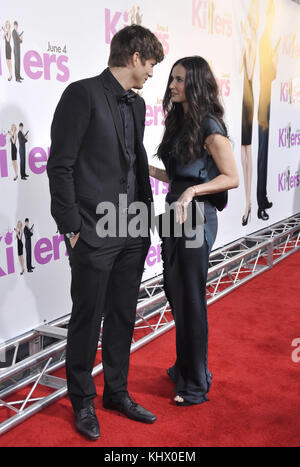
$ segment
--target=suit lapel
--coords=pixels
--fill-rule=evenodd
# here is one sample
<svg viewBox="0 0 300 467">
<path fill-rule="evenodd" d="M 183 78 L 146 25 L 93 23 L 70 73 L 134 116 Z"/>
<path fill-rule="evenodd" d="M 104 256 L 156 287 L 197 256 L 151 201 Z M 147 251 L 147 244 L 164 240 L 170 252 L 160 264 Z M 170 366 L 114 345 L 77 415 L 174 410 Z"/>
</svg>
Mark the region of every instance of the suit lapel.
<svg viewBox="0 0 300 467">
<path fill-rule="evenodd" d="M 129 164 L 129 158 L 126 152 L 125 145 L 123 129 L 123 125 L 120 113 L 116 99 L 113 93 L 112 93 L 108 82 L 105 78 L 105 74 L 103 72 L 100 77 L 104 86 L 104 92 L 110 108 L 112 115 L 115 127 L 122 150 L 127 163 Z"/>
<path fill-rule="evenodd" d="M 138 107 L 136 101 L 133 105 L 133 115 L 135 128 L 137 145 L 138 145 L 138 152 L 140 156 L 140 159 L 142 156 L 143 162 L 147 164 L 148 166 L 147 156 L 144 147 L 143 143 L 142 124 L 141 116 L 138 111 Z"/>
<path fill-rule="evenodd" d="M 111 90 L 110 84 L 105 71 L 100 75 L 100 78 L 104 88 L 104 92 L 110 108 L 114 122 L 119 141 L 123 151 L 124 157 L 128 165 L 130 164 L 129 156 L 127 154 L 125 147 L 122 118 L 121 117 L 117 102 L 115 97 Z M 141 116 L 138 109 L 137 100 L 132 105 L 133 115 L 136 135 L 136 139 L 138 147 L 138 151 L 139 155 L 135 155 L 143 159 L 144 166 L 148 166 L 147 156 L 145 152 L 143 144 L 142 123 Z"/>
</svg>

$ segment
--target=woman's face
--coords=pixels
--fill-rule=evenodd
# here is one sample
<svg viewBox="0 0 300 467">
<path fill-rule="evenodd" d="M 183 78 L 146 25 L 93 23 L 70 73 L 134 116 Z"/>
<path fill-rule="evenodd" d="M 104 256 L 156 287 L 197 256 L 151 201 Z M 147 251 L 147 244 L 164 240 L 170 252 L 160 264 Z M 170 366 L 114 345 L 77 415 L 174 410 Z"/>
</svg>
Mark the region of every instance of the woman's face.
<svg viewBox="0 0 300 467">
<path fill-rule="evenodd" d="M 180 64 L 179 64 L 175 66 L 174 67 L 171 73 L 171 81 L 169 87 L 169 88 L 171 92 L 171 99 L 172 103 L 177 103 L 186 104 L 187 106 L 187 101 L 185 93 L 185 91 L 186 69 Z"/>
</svg>

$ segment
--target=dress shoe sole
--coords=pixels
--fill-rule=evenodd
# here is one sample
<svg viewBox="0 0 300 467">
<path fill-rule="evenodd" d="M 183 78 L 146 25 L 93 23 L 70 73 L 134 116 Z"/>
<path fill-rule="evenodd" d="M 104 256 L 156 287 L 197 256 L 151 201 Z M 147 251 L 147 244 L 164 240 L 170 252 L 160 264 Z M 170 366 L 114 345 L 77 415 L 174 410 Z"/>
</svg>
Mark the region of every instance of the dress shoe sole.
<svg viewBox="0 0 300 467">
<path fill-rule="evenodd" d="M 103 403 L 103 408 L 105 409 L 112 410 L 116 411 L 130 419 L 135 421 L 143 423 L 152 424 L 157 420 L 156 417 L 153 419 L 140 419 L 132 415 L 131 415 L 124 410 L 119 407 L 118 405 L 110 403 Z"/>
<path fill-rule="evenodd" d="M 82 430 L 80 430 L 80 429 L 76 427 L 78 433 L 85 437 L 87 439 L 92 440 L 90 441 L 95 441 L 99 439 L 101 435 L 100 434 L 96 436 L 93 436 L 89 435 Z"/>
<path fill-rule="evenodd" d="M 258 209 L 257 213 L 257 217 L 262 220 L 265 221 L 269 220 L 269 216 L 265 211 L 265 209 Z"/>
</svg>

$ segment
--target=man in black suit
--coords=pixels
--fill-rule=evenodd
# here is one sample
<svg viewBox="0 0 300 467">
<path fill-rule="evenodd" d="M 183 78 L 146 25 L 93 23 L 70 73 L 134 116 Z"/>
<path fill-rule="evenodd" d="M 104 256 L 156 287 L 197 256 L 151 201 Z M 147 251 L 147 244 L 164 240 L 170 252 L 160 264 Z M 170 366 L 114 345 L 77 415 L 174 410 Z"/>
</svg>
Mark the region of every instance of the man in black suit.
<svg viewBox="0 0 300 467">
<path fill-rule="evenodd" d="M 25 135 L 23 132 L 23 128 L 24 129 L 23 123 L 20 123 L 19 126 L 18 138 L 19 144 L 20 164 L 20 169 L 21 179 L 23 180 L 27 180 L 28 175 L 26 173 L 26 148 L 25 146 L 28 140 L 27 135 L 28 131 Z"/>
<path fill-rule="evenodd" d="M 31 273 L 32 272 L 33 272 L 34 267 L 32 265 L 32 255 L 31 238 L 33 235 L 33 228 L 29 228 L 29 220 L 27 217 L 25 220 L 24 234 L 25 238 L 26 259 L 27 271 Z"/>
<path fill-rule="evenodd" d="M 147 237 L 137 237 L 116 235 L 100 236 L 97 223 L 101 217 L 95 212 L 100 202 L 110 202 L 115 209 L 117 219 L 127 213 L 126 207 L 119 200 L 127 196 L 128 207 L 133 201 L 141 201 L 150 209 L 153 200 L 149 177 L 147 156 L 143 144 L 145 117 L 145 101 L 130 89 L 142 89 L 145 82 L 153 73 L 153 67 L 164 58 L 162 45 L 151 31 L 141 26 L 131 25 L 118 32 L 112 39 L 108 68 L 98 76 L 73 83 L 66 88 L 56 109 L 51 130 L 51 147 L 47 170 L 50 184 L 51 202 L 51 211 L 61 233 L 65 234 L 72 274 L 71 292 L 73 303 L 72 313 L 68 329 L 66 364 L 68 391 L 75 414 L 76 429 L 90 439 L 99 439 L 100 432 L 93 401 L 96 395 L 92 373 L 99 337 L 102 317 L 104 317 L 102 336 L 102 357 L 104 376 L 103 407 L 109 409 L 118 410 L 131 419 L 151 424 L 157 419 L 154 415 L 133 401 L 127 392 L 127 383 L 130 349 L 135 322 L 137 301 L 145 260 L 150 244 L 149 231 Z"/>
<path fill-rule="evenodd" d="M 15 78 L 17 82 L 21 83 L 23 79 L 20 74 L 20 65 L 21 59 L 20 48 L 21 44 L 23 41 L 23 33 L 19 34 L 18 31 L 18 22 L 14 20 L 14 28 L 12 32 L 12 34 L 14 45 L 14 52 L 15 72 Z"/>
</svg>

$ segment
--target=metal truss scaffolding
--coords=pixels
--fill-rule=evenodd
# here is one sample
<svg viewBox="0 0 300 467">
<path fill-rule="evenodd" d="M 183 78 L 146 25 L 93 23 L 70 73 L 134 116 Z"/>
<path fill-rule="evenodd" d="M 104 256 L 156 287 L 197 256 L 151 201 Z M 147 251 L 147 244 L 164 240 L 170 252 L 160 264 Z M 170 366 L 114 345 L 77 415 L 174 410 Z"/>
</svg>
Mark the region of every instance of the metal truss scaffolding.
<svg viewBox="0 0 300 467">
<path fill-rule="evenodd" d="M 0 368 L 0 435 L 7 431 L 67 394 L 67 388 L 64 373 L 67 330 L 70 314 L 59 319 L 39 327 L 0 346 L 0 356 L 5 354 L 6 366 Z M 210 254 L 207 287 L 208 306 L 254 277 L 269 269 L 275 264 L 300 248 L 300 213 L 298 214 L 216 250 Z M 137 311 L 136 322 L 131 350 L 133 352 L 172 328 L 175 324 L 163 289 L 163 276 L 159 275 L 141 284 Z M 101 334 L 100 332 L 98 350 L 93 375 L 97 375 L 103 371 L 101 360 Z"/>
</svg>

